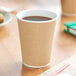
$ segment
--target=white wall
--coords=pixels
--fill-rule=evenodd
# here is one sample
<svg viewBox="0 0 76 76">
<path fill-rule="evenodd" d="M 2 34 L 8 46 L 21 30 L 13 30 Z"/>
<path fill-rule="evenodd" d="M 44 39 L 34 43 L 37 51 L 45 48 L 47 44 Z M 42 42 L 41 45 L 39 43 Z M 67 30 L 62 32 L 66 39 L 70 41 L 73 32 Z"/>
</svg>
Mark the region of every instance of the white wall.
<svg viewBox="0 0 76 76">
<path fill-rule="evenodd" d="M 60 0 L 30 0 L 37 8 L 42 9 L 48 9 L 52 11 L 54 11 L 58 13 L 61 13 Z"/>
</svg>

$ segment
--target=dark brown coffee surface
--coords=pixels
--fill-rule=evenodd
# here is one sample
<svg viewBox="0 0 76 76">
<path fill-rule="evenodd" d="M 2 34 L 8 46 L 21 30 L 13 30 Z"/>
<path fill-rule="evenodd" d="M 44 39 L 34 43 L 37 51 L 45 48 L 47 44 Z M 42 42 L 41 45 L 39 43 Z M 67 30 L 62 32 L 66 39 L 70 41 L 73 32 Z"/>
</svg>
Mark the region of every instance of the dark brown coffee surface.
<svg viewBox="0 0 76 76">
<path fill-rule="evenodd" d="M 43 21 L 52 20 L 52 18 L 41 16 L 30 16 L 22 18 L 25 20 L 34 21 Z"/>
</svg>

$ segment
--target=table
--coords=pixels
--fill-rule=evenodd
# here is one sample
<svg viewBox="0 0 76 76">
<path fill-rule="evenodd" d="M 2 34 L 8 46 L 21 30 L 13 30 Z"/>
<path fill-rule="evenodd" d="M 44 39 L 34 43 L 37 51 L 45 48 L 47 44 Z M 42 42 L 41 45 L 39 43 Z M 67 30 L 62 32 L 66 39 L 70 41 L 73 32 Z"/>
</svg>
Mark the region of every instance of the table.
<svg viewBox="0 0 76 76">
<path fill-rule="evenodd" d="M 36 69 L 32 69 L 28 68 L 23 65 L 22 64 L 21 52 L 20 45 L 19 34 L 18 30 L 18 26 L 17 21 L 15 15 L 16 12 L 13 12 L 13 14 L 11 14 L 13 18 L 13 20 L 4 27 L 0 27 L 0 76 L 36 76 L 41 73 L 57 64 L 69 57 L 76 53 L 76 37 L 75 37 L 64 32 L 64 27 L 63 23 L 66 22 L 71 21 L 75 21 L 76 19 L 76 17 L 67 17 L 63 16 L 61 19 L 59 30 L 57 33 L 57 35 L 54 41 L 52 53 L 51 60 L 51 66 L 49 66 L 45 68 Z"/>
</svg>

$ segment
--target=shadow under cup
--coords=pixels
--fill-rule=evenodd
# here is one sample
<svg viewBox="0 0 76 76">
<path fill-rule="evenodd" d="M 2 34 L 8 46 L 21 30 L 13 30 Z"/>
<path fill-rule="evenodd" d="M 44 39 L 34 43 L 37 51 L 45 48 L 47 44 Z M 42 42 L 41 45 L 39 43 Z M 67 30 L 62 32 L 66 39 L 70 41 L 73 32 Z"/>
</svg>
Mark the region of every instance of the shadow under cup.
<svg viewBox="0 0 76 76">
<path fill-rule="evenodd" d="M 26 10 L 19 12 L 17 15 L 17 17 L 19 28 L 20 37 L 21 47 L 22 56 L 23 64 L 28 67 L 35 68 L 40 68 L 45 67 L 50 65 L 51 54 L 52 44 L 53 39 L 54 31 L 56 25 L 56 21 L 57 15 L 53 12 L 46 10 Z M 41 21 L 35 21 L 25 20 L 22 18 L 27 17 L 29 16 L 39 16 L 52 18 L 51 20 Z"/>
</svg>

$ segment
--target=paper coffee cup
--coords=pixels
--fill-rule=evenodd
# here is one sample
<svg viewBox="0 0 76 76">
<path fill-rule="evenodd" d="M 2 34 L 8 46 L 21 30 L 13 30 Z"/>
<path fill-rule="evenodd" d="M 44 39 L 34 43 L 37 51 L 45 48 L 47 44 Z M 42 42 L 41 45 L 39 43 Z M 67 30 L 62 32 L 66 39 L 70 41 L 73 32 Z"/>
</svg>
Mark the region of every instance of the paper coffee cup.
<svg viewBox="0 0 76 76">
<path fill-rule="evenodd" d="M 28 67 L 37 68 L 45 67 L 49 65 L 50 65 L 51 51 L 52 47 L 52 43 L 53 39 L 54 31 L 56 25 L 56 21 L 57 15 L 53 12 L 46 10 L 26 10 L 19 12 L 17 15 L 17 17 L 19 28 L 20 37 L 21 47 L 22 56 L 23 64 Z M 24 20 L 23 18 L 28 16 L 42 16 L 52 18 L 52 20 L 40 21 L 36 21 Z"/>
<path fill-rule="evenodd" d="M 76 16 L 76 0 L 61 0 L 62 12 L 63 15 L 68 16 Z"/>
</svg>

